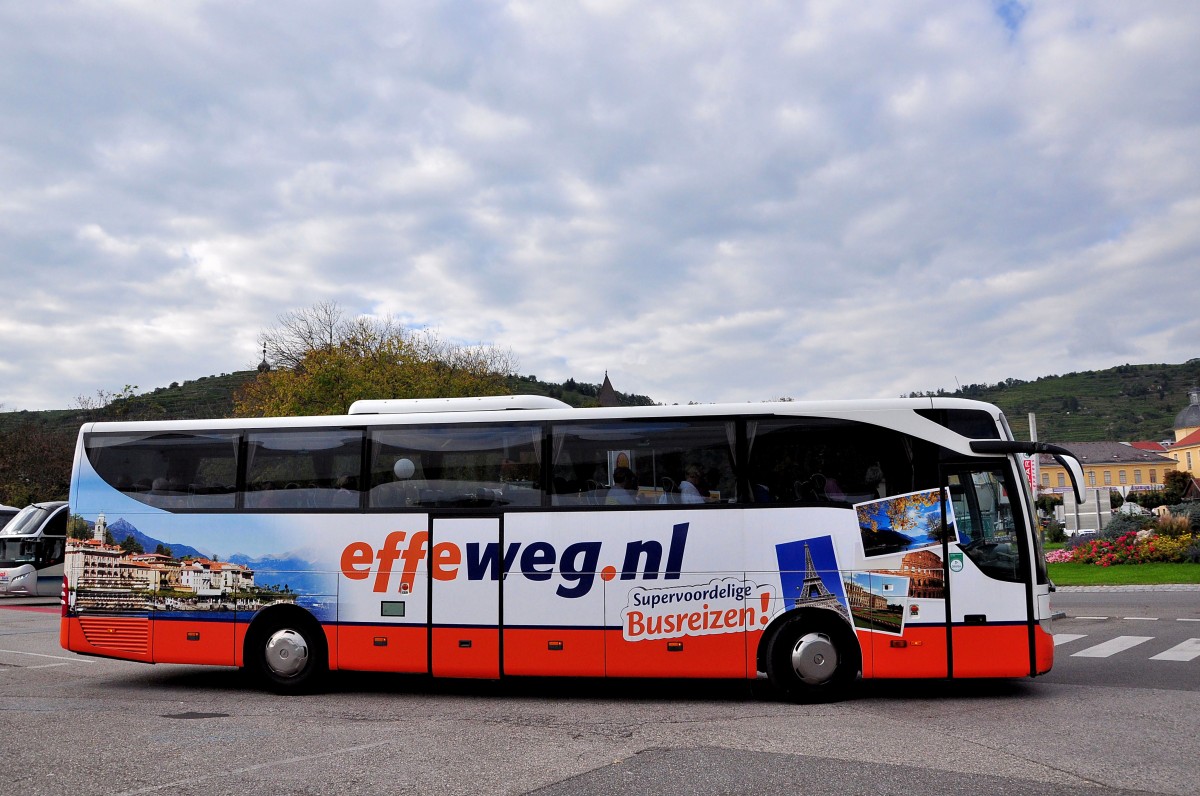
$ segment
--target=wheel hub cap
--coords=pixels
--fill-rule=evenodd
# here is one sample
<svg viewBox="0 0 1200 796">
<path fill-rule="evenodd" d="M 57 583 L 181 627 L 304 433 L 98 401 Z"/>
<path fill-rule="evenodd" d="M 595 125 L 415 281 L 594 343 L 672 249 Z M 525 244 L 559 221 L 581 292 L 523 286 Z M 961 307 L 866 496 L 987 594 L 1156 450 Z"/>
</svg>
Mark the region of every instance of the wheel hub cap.
<svg viewBox="0 0 1200 796">
<path fill-rule="evenodd" d="M 296 676 L 304 667 L 308 658 L 308 646 L 303 636 L 294 630 L 284 629 L 277 631 L 270 636 L 266 645 L 265 656 L 267 665 L 274 674 L 283 677 Z"/>
<path fill-rule="evenodd" d="M 810 633 L 800 638 L 792 652 L 791 661 L 794 671 L 803 682 L 810 685 L 819 685 L 829 681 L 836 671 L 838 662 L 836 648 L 826 635 L 818 633 Z"/>
</svg>

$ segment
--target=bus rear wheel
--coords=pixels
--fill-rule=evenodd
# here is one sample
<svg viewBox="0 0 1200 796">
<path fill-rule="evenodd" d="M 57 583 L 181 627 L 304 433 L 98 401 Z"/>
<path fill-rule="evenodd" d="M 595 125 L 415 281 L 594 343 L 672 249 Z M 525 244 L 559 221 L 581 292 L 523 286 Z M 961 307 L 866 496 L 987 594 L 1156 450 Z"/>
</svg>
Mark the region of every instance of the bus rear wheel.
<svg viewBox="0 0 1200 796">
<path fill-rule="evenodd" d="M 767 674 L 772 686 L 785 698 L 800 702 L 822 702 L 844 698 L 857 678 L 859 669 L 856 648 L 848 630 L 840 629 L 836 620 L 817 620 L 798 618 L 781 627 L 772 638 L 767 649 Z"/>
<path fill-rule="evenodd" d="M 245 659 L 247 671 L 257 683 L 277 693 L 286 694 L 309 693 L 317 687 L 326 673 L 326 656 L 322 632 L 316 622 L 303 620 L 299 617 L 278 617 L 266 621 L 252 629 L 246 640 Z"/>
</svg>

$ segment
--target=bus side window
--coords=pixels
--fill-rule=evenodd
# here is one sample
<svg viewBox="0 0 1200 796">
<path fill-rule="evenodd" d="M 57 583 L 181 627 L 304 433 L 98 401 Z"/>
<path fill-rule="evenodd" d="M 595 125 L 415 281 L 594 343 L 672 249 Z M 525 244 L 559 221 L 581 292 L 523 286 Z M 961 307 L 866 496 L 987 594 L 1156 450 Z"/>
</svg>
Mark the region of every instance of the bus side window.
<svg viewBox="0 0 1200 796">
<path fill-rule="evenodd" d="M 106 483 L 139 502 L 174 511 L 186 511 L 192 509 L 230 509 L 235 508 L 238 446 L 241 432 L 232 431 L 123 434 L 100 433 L 89 435 L 84 442 L 87 458 L 97 473 Z"/>
<path fill-rule="evenodd" d="M 849 420 L 798 417 L 748 421 L 746 425 L 747 444 L 750 454 L 746 474 L 755 503 L 766 502 L 776 504 L 850 506 L 891 496 L 938 487 L 937 449 L 928 443 L 889 429 Z"/>
<path fill-rule="evenodd" d="M 67 525 L 69 517 L 69 511 L 65 508 L 56 512 L 46 523 L 43 530 L 43 534 L 47 536 L 60 536 L 65 537 L 67 532 Z"/>
<path fill-rule="evenodd" d="M 363 431 L 355 429 L 296 430 L 251 432 L 247 434 L 247 491 L 244 498 L 245 508 L 282 509 L 358 510 L 360 503 L 357 481 L 364 435 Z"/>
<path fill-rule="evenodd" d="M 564 423 L 555 425 L 552 432 L 554 505 L 611 508 L 642 506 L 712 505 L 733 502 L 736 497 L 734 470 L 735 424 L 720 420 L 669 420 L 645 421 L 611 420 L 588 423 Z"/>
<path fill-rule="evenodd" d="M 480 508 L 501 509 L 505 507 L 540 506 L 542 502 L 541 471 L 541 427 L 536 425 L 464 425 L 408 426 L 373 430 L 371 436 L 369 504 L 372 508 Z"/>
<path fill-rule="evenodd" d="M 41 559 L 38 564 L 45 565 L 51 565 L 56 562 L 61 561 L 64 554 L 65 537 L 46 537 L 41 549 Z"/>
</svg>

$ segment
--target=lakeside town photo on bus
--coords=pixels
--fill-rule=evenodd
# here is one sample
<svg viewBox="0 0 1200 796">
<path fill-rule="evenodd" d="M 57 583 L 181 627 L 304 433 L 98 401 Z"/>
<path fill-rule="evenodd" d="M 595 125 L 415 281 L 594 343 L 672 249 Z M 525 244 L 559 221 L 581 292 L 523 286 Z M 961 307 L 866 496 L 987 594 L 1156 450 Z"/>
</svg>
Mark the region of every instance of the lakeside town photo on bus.
<svg viewBox="0 0 1200 796">
<path fill-rule="evenodd" d="M 297 594 L 286 587 L 255 585 L 255 570 L 244 564 L 217 561 L 203 556 L 178 558 L 166 553 L 129 552 L 120 546 L 106 543 L 107 520 L 102 513 L 93 524 L 92 537 L 85 539 L 71 539 L 66 546 L 65 568 L 71 587 L 68 597 L 69 608 L 78 613 L 101 612 L 105 613 L 184 612 L 251 612 L 270 604 L 296 602 Z"/>
</svg>

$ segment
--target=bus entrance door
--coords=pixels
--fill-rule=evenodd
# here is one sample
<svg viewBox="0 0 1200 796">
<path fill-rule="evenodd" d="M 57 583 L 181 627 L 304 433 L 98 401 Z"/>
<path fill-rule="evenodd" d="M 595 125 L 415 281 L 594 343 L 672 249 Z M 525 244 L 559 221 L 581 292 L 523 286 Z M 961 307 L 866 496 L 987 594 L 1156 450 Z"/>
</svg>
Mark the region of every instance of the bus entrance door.
<svg viewBox="0 0 1200 796">
<path fill-rule="evenodd" d="M 948 480 L 955 523 L 955 543 L 949 546 L 950 603 L 951 607 L 953 677 L 1009 677 L 1030 674 L 1030 618 L 1022 540 L 1025 530 L 1011 501 L 1013 483 L 1006 462 L 991 466 L 979 466 L 950 473 Z"/>
<path fill-rule="evenodd" d="M 498 515 L 460 517 L 433 517 L 430 525 L 431 625 L 431 673 L 436 676 L 483 678 L 498 678 L 500 674 L 500 615 L 502 520 Z M 491 571 L 481 569 L 479 578 L 468 577 L 466 556 L 476 556 L 482 561 L 494 553 Z"/>
</svg>

